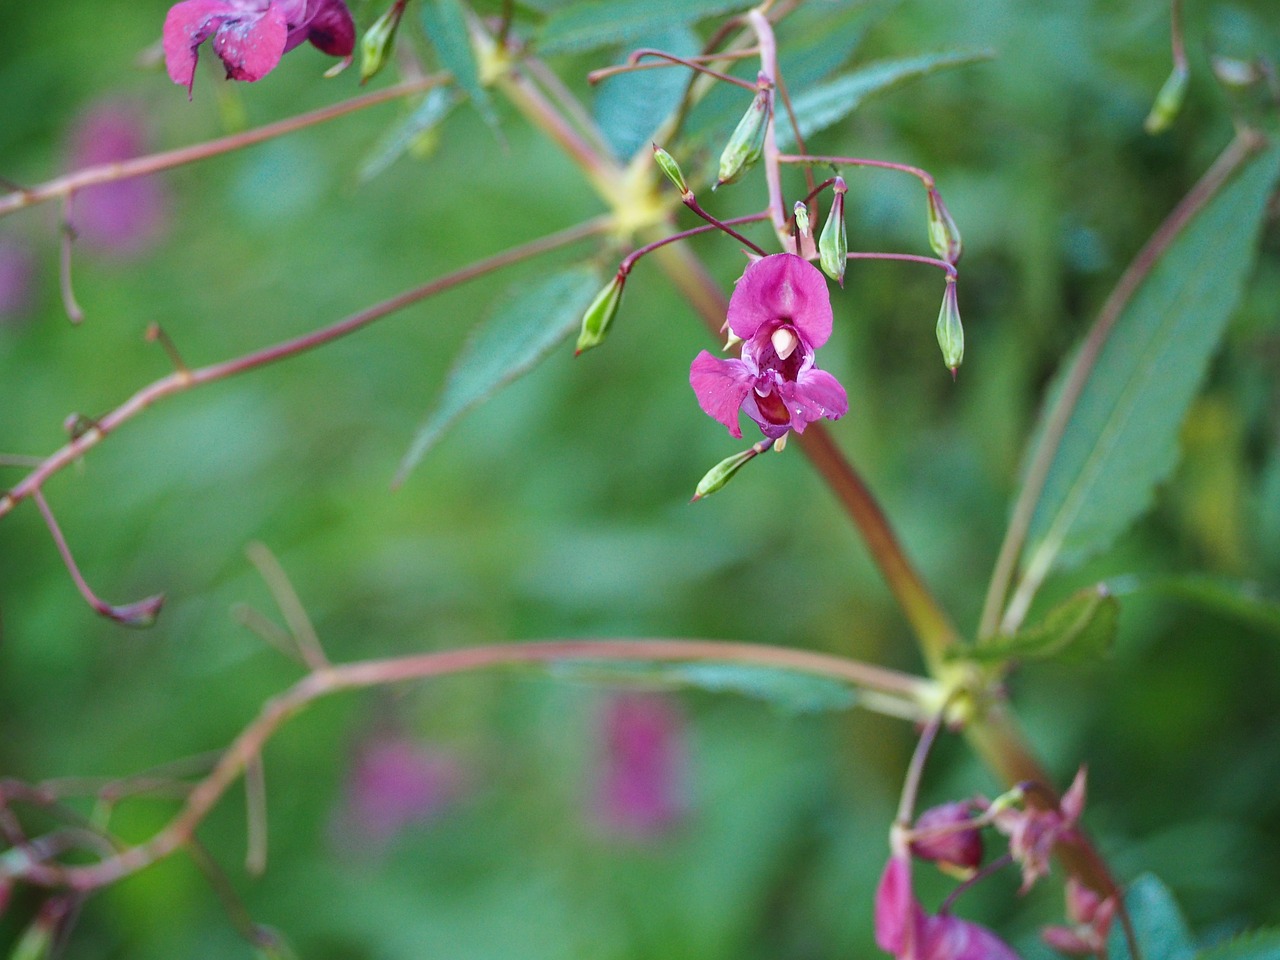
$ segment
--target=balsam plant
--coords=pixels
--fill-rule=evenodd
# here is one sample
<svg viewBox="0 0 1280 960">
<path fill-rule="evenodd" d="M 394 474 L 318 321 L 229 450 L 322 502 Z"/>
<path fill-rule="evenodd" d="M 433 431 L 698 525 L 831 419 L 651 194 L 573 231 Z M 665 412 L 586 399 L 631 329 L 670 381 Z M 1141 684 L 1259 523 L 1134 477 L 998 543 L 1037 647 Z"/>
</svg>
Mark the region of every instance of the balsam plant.
<svg viewBox="0 0 1280 960">
<path fill-rule="evenodd" d="M 1032 440 L 979 621 L 963 630 L 927 584 L 838 436 L 859 403 L 818 355 L 847 336 L 848 277 L 870 261 L 897 261 L 941 272 L 942 298 L 934 330 L 943 363 L 917 375 L 951 384 L 967 354 L 960 310 L 962 232 L 931 172 L 897 160 L 810 153 L 805 139 L 843 120 L 868 92 L 979 58 L 942 54 L 842 83 L 792 90 L 780 63 L 777 28 L 801 3 L 695 3 L 681 17 L 706 24 L 699 53 L 638 47 L 619 65 L 601 65 L 587 78 L 683 76 L 679 97 L 628 157 L 617 155 L 575 85 L 581 62 L 543 59 L 556 32 L 609 35 L 612 18 L 634 16 L 643 4 L 471 5 L 458 0 L 400 0 L 351 12 L 342 0 L 182 0 L 156 26 L 168 78 L 198 99 L 216 78 L 194 83 L 202 61 L 234 81 L 270 84 L 284 54 L 307 42 L 339 60 L 335 76 L 358 55 L 360 83 L 398 71 L 398 82 L 327 107 L 176 150 L 99 162 L 0 197 L 0 218 L 46 203 L 62 203 L 62 296 L 72 321 L 99 324 L 71 292 L 78 194 L 252 147 L 390 100 L 418 98 L 397 152 L 428 136 L 449 136 L 444 120 L 467 100 L 503 146 L 502 101 L 548 138 L 606 208 L 604 214 L 502 250 L 311 331 L 222 361 L 192 366 L 160 324 L 146 328 L 173 368 L 102 415 L 68 417 L 66 443 L 48 455 L 4 461 L 24 472 L 0 495 L 0 519 L 25 507 L 37 513 L 88 608 L 124 627 L 148 627 L 165 615 L 163 594 L 118 604 L 101 600 L 78 563 L 46 489 L 132 421 L 172 396 L 302 357 L 430 297 L 562 250 L 589 248 L 585 261 L 522 282 L 522 298 L 471 340 L 395 475 L 402 485 L 452 422 L 556 351 L 573 351 L 584 370 L 648 318 L 632 312 L 637 287 L 667 275 L 687 305 L 665 325 L 700 320 L 712 343 L 653 390 L 675 390 L 741 441 L 744 423 L 763 437 L 714 464 L 686 463 L 692 499 L 740 497 L 741 510 L 787 508 L 755 504 L 740 477 L 778 462 L 765 451 L 806 458 L 840 503 L 919 643 L 920 674 L 811 649 L 720 640 L 609 638 L 499 642 L 342 663 L 332 661 L 283 572 L 262 548 L 253 552 L 288 627 L 251 612 L 243 620 L 302 664 L 303 678 L 270 699 L 228 747 L 187 767 L 87 781 L 0 779 L 0 908 L 22 924 L 11 956 L 32 960 L 75 948 L 77 919 L 90 896 L 184 853 L 209 877 L 235 928 L 262 956 L 287 956 L 285 936 L 253 920 L 198 835 L 203 823 L 239 781 L 247 788 L 251 873 L 266 869 L 264 747 L 289 720 L 333 694 L 509 665 L 538 665 L 624 687 L 636 677 L 716 690 L 749 689 L 769 700 L 791 683 L 837 686 L 859 706 L 912 724 L 920 741 L 903 775 L 898 815 L 871 839 L 887 859 L 878 887 L 847 890 L 847 909 L 863 912 L 882 951 L 902 960 L 1004 960 L 1021 955 L 996 926 L 967 916 L 958 895 L 1012 871 L 1018 890 L 995 879 L 996 896 L 1041 898 L 1040 880 L 1059 872 L 1067 906 L 1041 928 L 1046 946 L 1076 956 L 1251 960 L 1280 956 L 1280 930 L 1210 947 L 1181 930 L 1176 906 L 1160 884 L 1121 873 L 1089 832 L 1084 755 L 1073 759 L 1076 778 L 1061 793 L 1020 724 L 1008 681 L 1017 665 L 1042 659 L 1091 659 L 1109 650 L 1118 623 L 1115 583 L 1088 584 L 1046 609 L 1035 601 L 1052 573 L 1108 546 L 1138 515 L 1175 460 L 1177 432 L 1242 288 L 1280 176 L 1280 149 L 1272 140 L 1276 74 L 1266 57 L 1230 75 L 1272 96 L 1257 118 L 1240 112 L 1232 142 L 1141 250 L 1055 382 Z M 849 250 L 869 234 L 850 182 L 874 169 L 913 180 L 922 191 L 917 232 L 922 250 Z M 990 800 L 975 785 L 916 815 L 930 751 L 944 733 L 965 741 L 1000 787 Z M 139 842 L 116 831 L 114 800 L 135 793 L 177 798 L 169 819 Z M 621 755 L 670 757 L 667 747 L 627 744 L 623 721 L 647 724 L 661 741 L 679 726 L 641 700 L 618 700 L 609 729 Z M 1177 3 L 1173 6 L 1175 71 L 1156 99 L 1147 127 L 1157 133 L 1177 119 L 1190 75 Z M 688 132 L 700 104 L 730 90 L 742 117 L 713 144 Z M 387 737 L 378 757 L 406 758 L 425 797 L 436 769 L 454 770 Z M 931 863 L 957 882 L 942 903 L 926 908 L 913 881 Z M 713 276 L 695 245 L 714 241 L 742 252 L 733 276 Z M 651 806 L 621 819 L 659 827 L 678 816 L 681 803 L 659 794 Z M 1276 606 L 1225 587 L 1229 603 L 1257 618 L 1276 618 Z M 644 806 L 627 774 L 616 771 L 605 794 Z M 474 188 L 475 224 L 503 222 Z M 1136 787 L 1093 777 L 1092 796 Z M 86 817 L 71 800 L 96 795 L 99 809 Z M 460 224 L 429 224 L 442 243 Z"/>
</svg>

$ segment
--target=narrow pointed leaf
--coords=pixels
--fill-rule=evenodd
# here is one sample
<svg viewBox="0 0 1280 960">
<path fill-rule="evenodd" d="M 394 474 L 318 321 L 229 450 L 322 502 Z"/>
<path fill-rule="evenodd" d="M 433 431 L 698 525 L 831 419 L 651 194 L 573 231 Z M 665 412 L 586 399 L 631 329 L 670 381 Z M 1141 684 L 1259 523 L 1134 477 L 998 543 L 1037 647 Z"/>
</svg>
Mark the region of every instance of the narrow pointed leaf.
<svg viewBox="0 0 1280 960">
<path fill-rule="evenodd" d="M 698 689 L 716 693 L 733 693 L 764 701 L 784 712 L 794 714 L 846 710 L 856 703 L 856 690 L 837 680 L 793 670 L 727 662 L 666 663 L 647 660 L 625 661 L 573 660 L 551 664 L 552 672 L 558 677 L 587 682 L 636 684 L 673 689 Z"/>
<path fill-rule="evenodd" d="M 654 133 L 663 121 L 678 105 L 688 82 L 688 70 L 680 66 L 662 69 L 623 74 L 603 80 L 597 88 L 593 105 L 594 116 L 606 140 L 619 159 L 628 159 L 639 150 L 648 147 Z M 697 37 L 685 25 L 677 24 L 637 37 L 634 46 L 658 49 L 683 57 L 691 56 L 699 52 L 700 44 Z"/>
<path fill-rule="evenodd" d="M 533 369 L 556 345 L 577 330 L 582 314 L 597 293 L 601 281 L 596 269 L 579 265 L 553 274 L 541 281 L 525 283 L 474 331 L 448 376 L 437 404 L 417 433 L 396 475 L 399 484 L 453 423 L 509 383 Z"/>
<path fill-rule="evenodd" d="M 1275 960 L 1280 957 L 1280 929 L 1274 927 L 1243 934 L 1229 941 L 1199 952 L 1195 956 L 1195 960 Z"/>
<path fill-rule="evenodd" d="M 499 122 L 492 100 L 482 82 L 470 36 L 466 14 L 459 0 L 432 0 L 423 4 L 421 14 L 423 24 L 439 56 L 442 66 L 451 73 L 458 84 L 467 94 L 485 122 L 494 130 L 498 130 Z"/>
<path fill-rule="evenodd" d="M 1078 592 L 1048 612 L 1042 621 L 1011 636 L 997 637 L 957 654 L 957 657 L 982 662 L 998 662 L 1008 660 L 1058 660 L 1064 662 L 1083 662 L 1103 656 L 1110 650 L 1116 632 L 1119 609 L 1118 602 L 1102 584 Z"/>
<path fill-rule="evenodd" d="M 1137 595 L 1155 593 L 1197 606 L 1211 613 L 1230 618 L 1258 630 L 1280 637 L 1280 597 L 1268 595 L 1258 583 L 1229 578 L 1195 574 L 1173 576 L 1133 576 L 1116 578 L 1107 582 L 1107 586 L 1116 596 Z"/>
<path fill-rule="evenodd" d="M 459 95 L 449 89 L 437 88 L 430 91 L 419 106 L 406 117 L 394 124 L 377 142 L 361 164 L 357 174 L 359 181 L 364 182 L 377 176 L 386 170 L 422 137 L 430 133 L 452 110 L 459 100 Z"/>
<path fill-rule="evenodd" d="M 1195 942 L 1179 907 L 1166 885 L 1152 874 L 1142 874 L 1130 885 L 1125 895 L 1125 905 L 1131 916 L 1138 945 L 1144 960 L 1192 960 L 1196 953 Z M 1112 924 L 1108 945 L 1108 956 L 1113 960 L 1135 960 L 1131 956 L 1121 923 L 1116 922 Z"/>
<path fill-rule="evenodd" d="M 1150 504 L 1155 486 L 1169 474 L 1177 460 L 1177 432 L 1250 274 L 1265 207 L 1280 169 L 1280 147 L 1271 146 L 1253 155 L 1234 176 L 1181 230 L 1134 292 L 1084 374 L 1084 384 L 1056 447 L 1031 520 L 1024 556 L 1027 566 L 1044 572 L 1056 563 L 1076 562 L 1108 544 Z M 1043 459 L 1044 427 L 1065 399 L 1060 384 L 1035 439 L 1033 461 Z M 1077 353 L 1066 370 L 1089 361 L 1085 353 Z"/>
<path fill-rule="evenodd" d="M 538 51 L 545 53 L 588 50 L 619 43 L 630 43 L 644 34 L 676 24 L 690 24 L 707 17 L 744 9 L 752 5 L 748 0 L 598 0 L 598 2 L 577 4 L 553 12 L 547 19 L 537 39 Z"/>
<path fill-rule="evenodd" d="M 806 138 L 831 126 L 848 116 L 868 97 L 943 69 L 960 66 L 991 59 L 991 51 L 952 51 L 873 63 L 810 88 L 793 97 L 793 107 L 802 135 Z M 780 114 L 777 130 L 779 145 L 784 150 L 794 145 L 795 139 L 789 122 L 783 122 Z"/>
</svg>

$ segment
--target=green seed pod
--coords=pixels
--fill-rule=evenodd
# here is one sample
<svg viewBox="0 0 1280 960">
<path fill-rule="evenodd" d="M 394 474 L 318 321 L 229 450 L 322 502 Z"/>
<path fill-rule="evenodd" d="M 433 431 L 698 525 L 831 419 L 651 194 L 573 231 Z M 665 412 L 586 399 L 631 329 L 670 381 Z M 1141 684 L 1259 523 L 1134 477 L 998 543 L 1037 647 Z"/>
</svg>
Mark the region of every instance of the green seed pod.
<svg viewBox="0 0 1280 960">
<path fill-rule="evenodd" d="M 964 358 L 964 334 L 958 307 L 955 278 L 948 277 L 936 328 L 936 336 L 943 355 L 944 363 L 954 377 Z"/>
<path fill-rule="evenodd" d="M 1162 86 L 1144 123 L 1144 128 L 1148 134 L 1159 134 L 1170 126 L 1180 110 L 1185 97 L 1189 74 L 1185 65 L 1176 65 Z"/>
<path fill-rule="evenodd" d="M 827 275 L 842 286 L 847 263 L 847 234 L 844 216 L 844 200 L 846 187 L 842 178 L 837 177 L 834 187 L 834 198 L 818 242 L 819 258 L 820 266 Z"/>
<path fill-rule="evenodd" d="M 693 194 L 688 188 L 682 172 L 677 162 L 667 151 L 653 143 L 654 159 L 658 166 L 667 177 L 681 193 L 682 197 L 688 197 Z"/>
<path fill-rule="evenodd" d="M 737 182 L 761 157 L 769 119 L 772 112 L 772 85 L 761 85 L 752 103 L 732 134 L 720 158 L 717 186 Z"/>
<path fill-rule="evenodd" d="M 580 334 L 576 345 L 575 356 L 602 343 L 607 335 L 618 310 L 625 282 L 625 274 L 619 273 L 613 279 L 594 299 L 583 315 Z"/>
<path fill-rule="evenodd" d="M 757 443 L 742 452 L 732 455 L 711 468 L 698 484 L 691 502 L 697 501 L 722 489 L 745 464 L 774 444 L 771 439 Z"/>
<path fill-rule="evenodd" d="M 360 42 L 361 56 L 360 82 L 363 84 L 380 72 L 394 50 L 396 33 L 404 11 L 404 3 L 396 2 L 374 22 L 363 35 Z"/>
<path fill-rule="evenodd" d="M 963 251 L 961 235 L 955 222 L 936 188 L 930 186 L 928 194 L 929 239 L 931 247 L 938 257 L 951 264 L 958 263 Z"/>
</svg>

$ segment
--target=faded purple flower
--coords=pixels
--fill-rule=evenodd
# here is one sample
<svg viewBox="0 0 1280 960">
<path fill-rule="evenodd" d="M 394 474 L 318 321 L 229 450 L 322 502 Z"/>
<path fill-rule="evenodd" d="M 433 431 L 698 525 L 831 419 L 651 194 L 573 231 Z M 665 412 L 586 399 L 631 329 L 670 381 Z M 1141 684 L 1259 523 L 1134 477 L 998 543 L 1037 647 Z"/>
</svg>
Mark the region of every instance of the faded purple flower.
<svg viewBox="0 0 1280 960">
<path fill-rule="evenodd" d="M 882 876 L 875 899 L 875 932 L 877 944 L 898 960 L 1018 960 L 1017 954 L 993 932 L 982 926 L 947 913 L 927 915 L 915 897 L 912 887 L 910 854 L 904 848 L 893 852 Z"/>
<path fill-rule="evenodd" d="M 1104 898 L 1074 878 L 1069 876 L 1065 890 L 1067 915 L 1071 926 L 1047 926 L 1042 931 L 1042 938 L 1047 945 L 1065 954 L 1082 956 L 1105 955 L 1108 937 L 1116 906 L 1115 897 Z"/>
<path fill-rule="evenodd" d="M 32 289 L 35 270 L 34 259 L 26 246 L 16 241 L 0 238 L 0 322 L 15 318 L 26 312 L 32 306 Z"/>
<path fill-rule="evenodd" d="M 826 281 L 819 270 L 797 255 L 784 253 L 767 256 L 750 264 L 736 285 L 729 304 L 727 324 L 733 335 L 744 341 L 740 359 L 722 360 L 703 350 L 691 364 L 690 382 L 703 411 L 726 426 L 733 437 L 742 437 L 737 417 L 740 410 L 753 419 L 767 437 L 778 439 L 792 429 L 801 434 L 809 423 L 820 418 L 838 419 L 849 409 L 846 392 L 833 375 L 814 366 L 814 352 L 830 338 L 833 318 Z"/>
<path fill-rule="evenodd" d="M 343 802 L 334 822 L 335 838 L 343 848 L 376 855 L 384 851 L 409 826 L 428 821 L 438 815 L 456 799 L 462 789 L 464 777 L 459 764 L 453 757 L 399 735 L 381 733 L 358 745 L 345 786 Z"/>
<path fill-rule="evenodd" d="M 943 870 L 962 875 L 971 875 L 981 863 L 983 856 L 983 844 L 980 829 L 971 825 L 974 809 L 972 803 L 960 801 L 933 807 L 919 816 L 912 832 L 911 852 L 922 859 L 934 862 Z"/>
<path fill-rule="evenodd" d="M 187 87 L 191 92 L 200 44 L 212 36 L 214 50 L 224 63 L 228 79 L 257 81 L 275 68 L 284 54 L 307 40 L 324 53 L 339 57 L 350 57 L 355 45 L 355 26 L 344 0 L 183 0 L 170 8 L 164 24 L 163 41 L 167 70 L 173 82 Z"/>
<path fill-rule="evenodd" d="M 1026 892 L 1039 878 L 1048 874 L 1052 851 L 1058 842 L 1071 839 L 1075 835 L 1076 825 L 1083 811 L 1085 800 L 1087 773 L 1083 766 L 1055 809 L 1006 809 L 997 813 L 993 821 L 995 828 L 1009 838 L 1009 850 L 1015 861 L 1021 865 L 1023 880 L 1020 892 Z"/>
<path fill-rule="evenodd" d="M 136 177 L 86 188 L 75 195 L 72 213 L 77 240 L 90 247 L 122 256 L 137 255 L 153 244 L 163 231 L 166 217 L 167 198 L 158 180 L 152 177 Z M 144 114 L 137 107 L 118 101 L 104 101 L 90 108 L 74 129 L 69 147 L 70 164 L 77 169 L 129 159 L 144 154 L 149 148 L 150 137 Z"/>
<path fill-rule="evenodd" d="M 612 698 L 605 706 L 602 718 L 602 758 L 595 794 L 597 816 L 602 824 L 612 832 L 642 839 L 660 835 L 676 823 L 685 810 L 685 761 L 682 738 L 683 722 L 673 704 L 664 697 L 646 694 L 624 694 Z"/>
</svg>

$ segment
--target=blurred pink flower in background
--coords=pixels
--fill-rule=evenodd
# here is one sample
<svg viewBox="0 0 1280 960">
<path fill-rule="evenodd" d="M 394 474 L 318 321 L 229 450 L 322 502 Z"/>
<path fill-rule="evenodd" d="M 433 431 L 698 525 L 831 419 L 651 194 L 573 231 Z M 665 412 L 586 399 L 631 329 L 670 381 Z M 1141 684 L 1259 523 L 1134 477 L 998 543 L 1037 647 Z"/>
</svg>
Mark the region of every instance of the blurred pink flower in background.
<svg viewBox="0 0 1280 960">
<path fill-rule="evenodd" d="M 151 248 L 160 238 L 167 221 L 167 196 L 156 177 L 137 177 L 87 188 L 76 193 L 72 205 L 72 220 L 78 242 L 91 249 L 123 257 L 136 256 Z M 141 108 L 124 102 L 107 100 L 92 105 L 79 121 L 70 138 L 69 159 L 73 170 L 124 160 L 145 154 L 150 148 L 150 131 Z"/>
<path fill-rule="evenodd" d="M 687 807 L 687 763 L 683 736 L 684 722 L 681 714 L 670 699 L 659 695 L 630 693 L 614 696 L 604 706 L 601 719 L 601 754 L 594 799 L 597 819 L 608 832 L 639 839 L 655 838 L 672 828 L 682 817 Z"/>
<path fill-rule="evenodd" d="M 344 787 L 343 799 L 333 821 L 334 843 L 345 852 L 377 857 L 385 853 L 407 828 L 431 821 L 448 809 L 461 795 L 465 779 L 461 764 L 453 757 L 438 749 L 397 734 L 382 733 L 370 737 L 357 745 Z"/>
<path fill-rule="evenodd" d="M 0 238 L 0 322 L 12 321 L 29 311 L 33 304 L 33 285 L 35 270 L 34 258 L 26 245 L 13 239 Z"/>
</svg>

